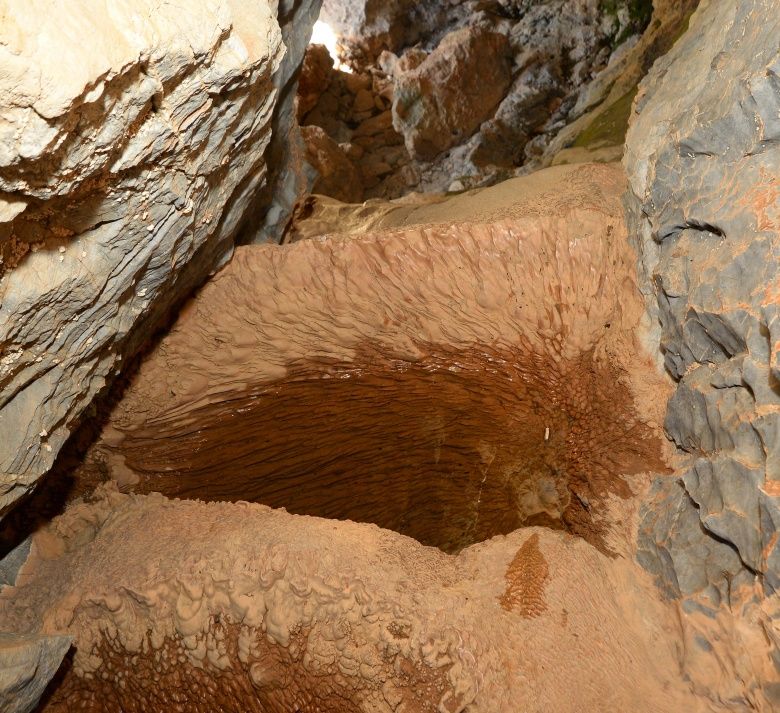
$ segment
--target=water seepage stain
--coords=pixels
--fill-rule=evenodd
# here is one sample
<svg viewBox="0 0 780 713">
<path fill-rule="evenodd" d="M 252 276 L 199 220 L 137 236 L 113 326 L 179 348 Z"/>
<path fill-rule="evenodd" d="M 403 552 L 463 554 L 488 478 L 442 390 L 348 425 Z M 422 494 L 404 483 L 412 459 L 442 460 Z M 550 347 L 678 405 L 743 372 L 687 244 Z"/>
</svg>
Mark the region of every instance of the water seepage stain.
<svg viewBox="0 0 780 713">
<path fill-rule="evenodd" d="M 605 495 L 630 496 L 630 490 L 620 475 L 661 468 L 659 441 L 634 411 L 630 392 L 616 367 L 598 361 L 591 351 L 566 362 L 527 350 L 478 347 L 460 351 L 432 345 L 418 361 L 396 360 L 366 346 L 354 362 L 335 364 L 312 363 L 292 365 L 286 378 L 252 387 L 199 409 L 162 416 L 127 434 L 119 448 L 126 464 L 141 478 L 134 489 L 140 492 L 158 491 L 172 497 L 258 502 L 299 514 L 375 523 L 449 552 L 529 524 L 569 530 L 605 550 L 602 525 L 593 517 Z"/>
</svg>

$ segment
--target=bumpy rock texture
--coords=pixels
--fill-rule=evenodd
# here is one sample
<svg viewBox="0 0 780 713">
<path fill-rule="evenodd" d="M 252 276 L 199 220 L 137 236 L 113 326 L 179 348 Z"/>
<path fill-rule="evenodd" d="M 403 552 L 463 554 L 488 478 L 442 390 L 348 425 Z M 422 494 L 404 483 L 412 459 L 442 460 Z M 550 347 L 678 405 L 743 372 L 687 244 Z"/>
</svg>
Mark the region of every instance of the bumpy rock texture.
<svg viewBox="0 0 780 713">
<path fill-rule="evenodd" d="M 253 500 L 301 513 L 374 522 L 450 552 L 530 523 L 566 529 L 605 549 L 605 528 L 598 511 L 609 496 L 628 497 L 632 491 L 621 477 L 663 467 L 659 434 L 661 419 L 650 392 L 664 386 L 647 375 L 654 365 L 640 356 L 634 332 L 643 309 L 632 279 L 634 256 L 627 247 L 620 198 L 624 184 L 619 168 L 591 166 L 559 169 L 448 202 L 438 218 L 422 210 L 413 218 L 427 223 L 390 232 L 298 242 L 294 245 L 241 248 L 230 264 L 201 291 L 171 331 L 145 361 L 113 413 L 91 459 L 101 477 L 119 477 L 137 490 L 208 499 Z"/>
<path fill-rule="evenodd" d="M 125 495 L 106 489 L 92 503 L 75 506 L 36 536 L 21 585 L 0 592 L 0 618 L 24 632 L 70 632 L 77 646 L 72 664 L 42 710 L 101 712 L 166 710 L 288 713 L 295 710 L 329 713 L 458 712 L 510 713 L 538 710 L 566 713 L 688 711 L 713 711 L 694 698 L 680 677 L 679 622 L 673 606 L 653 598 L 650 578 L 627 559 L 606 557 L 580 539 L 541 528 L 520 531 L 471 547 L 454 557 L 376 526 L 296 516 L 258 505 L 167 500 L 161 496 Z"/>
<path fill-rule="evenodd" d="M 683 31 L 697 0 L 557 0 L 541 3 L 484 1 L 410 3 L 357 1 L 324 3 L 323 16 L 340 33 L 344 52 L 357 74 L 333 70 L 322 47 L 304 68 L 306 90 L 300 97 L 301 122 L 322 127 L 362 176 L 366 197 L 396 198 L 412 191 L 439 192 L 488 185 L 554 162 L 611 161 L 620 159 L 631 104 L 638 81 Z M 328 185 L 315 185 L 313 190 L 329 191 Z"/>
<path fill-rule="evenodd" d="M 691 21 L 691 31 L 655 67 L 641 86 L 627 142 L 626 166 L 630 177 L 629 203 L 640 256 L 643 286 L 655 321 L 665 367 L 678 384 L 665 420 L 665 429 L 685 456 L 675 479 L 658 481 L 645 515 L 640 540 L 642 562 L 658 575 L 667 592 L 712 609 L 720 603 L 746 612 L 773 645 L 774 681 L 780 668 L 780 622 L 777 605 L 780 582 L 780 547 L 777 534 L 780 523 L 780 336 L 778 270 L 780 251 L 780 53 L 777 41 L 780 25 L 776 3 L 766 0 L 747 0 L 737 3 L 703 2 Z M 752 685 L 771 674 L 768 659 L 743 674 Z M 780 705 L 780 685 L 763 690 L 776 705 Z"/>
<path fill-rule="evenodd" d="M 414 158 L 432 159 L 447 149 L 460 143 L 477 129 L 481 123 L 492 115 L 508 89 L 511 79 L 509 42 L 504 34 L 468 27 L 448 34 L 435 50 L 414 69 L 401 74 L 394 85 L 393 115 L 395 128 L 405 136 L 406 147 Z"/>
<path fill-rule="evenodd" d="M 288 87 L 309 36 L 306 18 L 317 12 L 313 3 L 277 7 L 265 2 L 242 3 L 229 0 L 188 4 L 187 9 L 157 0 L 109 0 L 96 11 L 93 3 L 3 1 L 0 12 L 0 349 L 0 513 L 25 493 L 50 466 L 84 410 L 170 309 L 226 258 L 250 207 L 260 212 L 272 197 L 257 202 L 266 183 L 265 153 L 274 129 L 286 140 L 293 114 L 294 87 Z M 277 105 L 286 88 L 289 97 Z"/>
</svg>

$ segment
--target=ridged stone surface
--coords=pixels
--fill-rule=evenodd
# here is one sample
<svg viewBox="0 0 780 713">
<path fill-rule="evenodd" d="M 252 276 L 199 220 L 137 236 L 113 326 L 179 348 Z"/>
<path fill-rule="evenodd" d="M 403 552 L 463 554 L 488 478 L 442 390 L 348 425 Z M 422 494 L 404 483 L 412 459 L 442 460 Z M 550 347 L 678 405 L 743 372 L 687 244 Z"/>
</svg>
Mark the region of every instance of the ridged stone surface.
<svg viewBox="0 0 780 713">
<path fill-rule="evenodd" d="M 666 415 L 665 429 L 685 456 L 675 479 L 658 481 L 640 533 L 640 557 L 672 596 L 695 596 L 699 606 L 760 607 L 766 612 L 759 618 L 767 640 L 774 643 L 774 663 L 780 671 L 780 622 L 772 614 L 780 584 L 780 550 L 777 533 L 780 517 L 780 338 L 778 267 L 780 248 L 780 54 L 780 14 L 774 0 L 746 0 L 742 2 L 703 1 L 692 19 L 690 32 L 653 69 L 640 88 L 628 137 L 625 163 L 631 188 L 628 201 L 640 256 L 641 283 L 653 316 L 665 366 L 678 385 Z M 777 688 L 765 690 L 780 705 Z"/>
<path fill-rule="evenodd" d="M 286 131 L 274 115 L 278 93 L 294 75 L 295 59 L 286 52 L 279 20 L 292 27 L 296 10 L 264 1 L 204 0 L 181 6 L 159 0 L 107 0 L 98 6 L 85 0 L 71 2 L 4 0 L 0 3 L 0 514 L 31 488 L 50 467 L 79 417 L 126 360 L 159 324 L 167 311 L 184 297 L 230 254 L 235 235 L 250 211 L 262 208 L 255 199 L 267 180 L 264 153 L 274 130 Z M 309 35 L 313 3 L 303 3 L 306 20 L 285 36 Z M 300 61 L 306 40 L 298 37 L 292 49 Z M 290 98 L 284 120 L 291 123 Z"/>
</svg>

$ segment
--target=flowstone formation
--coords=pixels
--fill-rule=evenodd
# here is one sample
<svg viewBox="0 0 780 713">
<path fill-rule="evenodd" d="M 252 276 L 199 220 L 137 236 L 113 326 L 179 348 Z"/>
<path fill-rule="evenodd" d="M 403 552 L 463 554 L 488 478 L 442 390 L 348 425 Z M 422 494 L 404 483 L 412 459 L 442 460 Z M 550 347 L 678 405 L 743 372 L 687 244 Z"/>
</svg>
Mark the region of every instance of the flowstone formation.
<svg viewBox="0 0 780 713">
<path fill-rule="evenodd" d="M 663 468 L 659 412 L 652 392 L 665 388 L 660 378 L 653 379 L 634 332 L 643 309 L 632 279 L 634 257 L 627 246 L 620 199 L 625 185 L 621 171 L 613 166 L 556 169 L 406 216 L 406 227 L 382 233 L 302 241 L 288 247 L 245 247 L 199 294 L 144 363 L 116 407 L 83 470 L 88 483 L 119 474 L 134 490 L 219 500 L 253 500 L 303 514 L 373 522 L 451 552 L 524 525 L 543 524 L 573 532 L 607 552 L 600 503 L 632 494 L 624 476 Z"/>
<path fill-rule="evenodd" d="M 385 230 L 351 235 L 349 220 L 340 220 L 344 232 L 284 246 L 246 246 L 189 304 L 172 330 L 142 362 L 75 477 L 82 498 L 34 536 L 13 585 L 0 591 L 0 616 L 21 637 L 72 637 L 75 653 L 41 710 L 144 710 L 181 706 L 185 710 L 517 711 L 717 711 L 752 710 L 746 701 L 724 703 L 720 691 L 740 683 L 717 634 L 706 651 L 698 641 L 737 625 L 726 610 L 709 622 L 680 617 L 679 602 L 665 599 L 633 558 L 638 509 L 652 474 L 665 472 L 660 431 L 666 381 L 642 346 L 647 328 L 620 206 L 626 183 L 619 166 L 589 165 L 554 169 L 442 202 L 425 202 L 383 215 Z"/>
<path fill-rule="evenodd" d="M 0 596 L 0 617 L 22 631 L 72 630 L 77 643 L 72 665 L 42 709 L 48 713 L 81 710 L 91 712 L 184 710 L 288 713 L 293 710 L 332 712 L 430 712 L 552 710 L 564 713 L 611 710 L 643 712 L 709 710 L 690 695 L 678 673 L 678 620 L 669 606 L 647 597 L 650 581 L 626 559 L 610 559 L 580 539 L 541 528 L 521 531 L 466 549 L 457 558 L 376 526 L 292 515 L 258 505 L 167 500 L 161 495 L 131 496 L 104 489 L 93 502 L 74 507 L 35 538 L 34 551 L 23 572 L 24 583 Z"/>
<path fill-rule="evenodd" d="M 636 1 L 325 2 L 353 62 L 375 62 L 374 71 L 346 75 L 318 47 L 303 55 L 318 2 L 197 2 L 185 12 L 159 0 L 58 3 L 0 3 L 0 294 L 0 515 L 14 502 L 0 529 L 0 709 L 13 713 L 192 711 L 522 713 L 772 713 L 780 707 L 778 389 L 780 22 L 772 0 Z M 302 193 L 309 181 L 348 201 L 444 184 L 459 192 L 353 204 Z M 474 191 L 461 188 L 514 174 L 518 156 L 533 164 L 566 163 Z M 489 161 L 462 182 L 454 170 L 466 155 Z M 616 157 L 630 118 L 624 163 L 579 163 Z M 93 44 L 82 42 L 88 22 L 100 30 Z M 57 456 L 56 469 L 22 501 Z M 80 418 L 84 427 L 62 446 Z"/>
</svg>

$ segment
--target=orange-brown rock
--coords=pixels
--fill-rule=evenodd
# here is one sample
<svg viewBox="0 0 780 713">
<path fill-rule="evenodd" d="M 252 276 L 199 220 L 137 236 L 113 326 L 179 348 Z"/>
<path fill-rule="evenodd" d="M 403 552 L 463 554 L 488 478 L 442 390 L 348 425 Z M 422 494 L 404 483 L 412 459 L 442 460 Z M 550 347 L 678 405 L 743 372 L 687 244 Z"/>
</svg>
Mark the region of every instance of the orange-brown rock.
<svg viewBox="0 0 780 713">
<path fill-rule="evenodd" d="M 331 80 L 334 61 L 330 56 L 327 47 L 317 44 L 312 44 L 307 48 L 301 68 L 299 79 L 297 102 L 297 116 L 299 121 L 310 111 L 315 107 L 320 97 L 329 87 Z"/>
<path fill-rule="evenodd" d="M 363 194 L 363 187 L 361 174 L 345 153 L 319 126 L 306 126 L 301 128 L 301 132 L 305 145 L 307 162 L 316 173 L 312 186 L 312 192 L 326 194 L 346 202 L 361 202 Z"/>
<path fill-rule="evenodd" d="M 328 713 L 457 712 L 512 713 L 541 710 L 559 713 L 705 711 L 679 676 L 678 621 L 672 606 L 653 599 L 650 578 L 625 559 L 609 559 L 580 539 L 543 529 L 521 531 L 470 548 L 455 557 L 375 526 L 295 516 L 258 505 L 167 500 L 161 496 L 129 496 L 107 488 L 92 503 L 76 505 L 36 537 L 18 587 L 0 593 L 0 620 L 22 632 L 67 632 L 75 638 L 72 664 L 42 708 L 45 713 L 155 711 L 288 713 L 295 710 Z M 533 585 L 533 616 L 507 602 L 507 582 L 525 569 L 517 561 L 527 556 L 556 564 Z"/>
<path fill-rule="evenodd" d="M 472 27 L 468 27 L 448 34 L 431 54 L 415 68 L 396 77 L 394 86 L 393 119 L 395 128 L 404 135 L 407 149 L 413 157 L 430 160 L 445 150 L 462 142 L 472 134 L 485 119 L 489 118 L 505 95 L 511 80 L 509 43 L 505 35 Z"/>
<path fill-rule="evenodd" d="M 737 625 L 727 611 L 701 621 L 662 596 L 634 559 L 637 512 L 648 469 L 663 468 L 659 423 L 666 385 L 643 352 L 640 303 L 619 200 L 626 183 L 618 166 L 558 167 L 527 178 L 442 201 L 374 208 L 384 230 L 354 235 L 372 205 L 341 214 L 340 233 L 286 245 L 246 247 L 199 293 L 137 371 L 80 474 L 83 498 L 38 533 L 14 585 L 0 590 L 0 621 L 26 640 L 74 640 L 74 656 L 47 697 L 43 711 L 291 711 L 561 713 L 749 710 L 731 703 L 744 664 L 724 657 L 718 640 Z M 90 494 L 87 486 L 105 477 L 115 480 Z M 759 658 L 767 645 L 750 639 L 750 650 Z M 173 501 L 152 490 L 191 499 Z"/>
<path fill-rule="evenodd" d="M 143 365 L 115 410 L 90 460 L 93 471 L 120 477 L 139 491 L 212 500 L 252 500 L 300 513 L 373 522 L 449 551 L 525 525 L 542 524 L 576 533 L 606 551 L 607 526 L 598 510 L 609 497 L 631 496 L 624 476 L 663 468 L 656 393 L 665 387 L 649 359 L 643 360 L 636 330 L 642 310 L 632 277 L 634 257 L 626 242 L 619 196 L 625 184 L 619 167 L 562 168 L 431 207 L 448 221 L 410 226 L 389 232 L 240 249 L 231 263 L 206 286 Z"/>
</svg>

